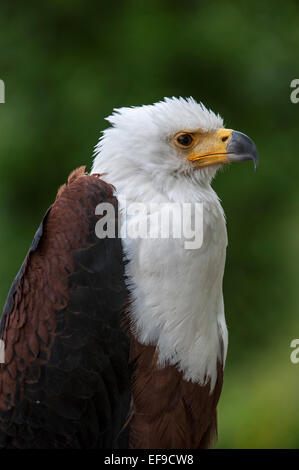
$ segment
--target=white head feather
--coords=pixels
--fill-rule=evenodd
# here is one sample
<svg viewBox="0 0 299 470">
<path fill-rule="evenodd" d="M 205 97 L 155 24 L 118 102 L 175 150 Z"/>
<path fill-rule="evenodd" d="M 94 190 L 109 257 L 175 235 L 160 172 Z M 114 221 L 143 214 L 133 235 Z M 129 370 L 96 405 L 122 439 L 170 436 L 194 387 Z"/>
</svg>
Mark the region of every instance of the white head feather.
<svg viewBox="0 0 299 470">
<path fill-rule="evenodd" d="M 185 129 L 191 131 L 195 130 L 210 131 L 223 127 L 223 119 L 206 108 L 202 103 L 198 103 L 191 97 L 187 99 L 179 98 L 167 98 L 163 101 L 150 105 L 135 107 L 115 109 L 113 114 L 107 118 L 112 126 L 105 130 L 95 149 L 95 157 L 92 172 L 109 173 L 116 180 L 122 180 L 127 184 L 138 174 L 146 179 L 150 178 L 158 189 L 168 190 L 177 179 L 179 173 L 184 180 L 185 176 L 204 184 L 210 183 L 218 168 L 217 164 L 194 171 L 192 163 L 182 159 L 178 151 L 169 145 L 170 139 L 178 132 Z"/>
</svg>

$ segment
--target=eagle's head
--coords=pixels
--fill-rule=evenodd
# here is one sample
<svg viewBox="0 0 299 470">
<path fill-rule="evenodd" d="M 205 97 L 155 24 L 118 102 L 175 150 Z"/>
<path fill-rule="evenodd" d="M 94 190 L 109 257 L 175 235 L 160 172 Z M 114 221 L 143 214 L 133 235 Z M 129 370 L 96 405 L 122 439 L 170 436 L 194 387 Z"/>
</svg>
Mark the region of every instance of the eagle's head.
<svg viewBox="0 0 299 470">
<path fill-rule="evenodd" d="M 111 125 L 103 134 L 95 150 L 95 158 L 92 172 L 111 175 L 111 181 L 129 180 L 132 175 L 139 178 L 142 184 L 149 180 L 160 189 L 171 184 L 181 178 L 185 181 L 189 179 L 203 185 L 209 184 L 219 168 L 227 163 L 235 161 L 253 160 L 256 169 L 258 158 L 256 147 L 252 140 L 243 133 L 224 128 L 222 118 L 206 108 L 202 103 L 198 103 L 192 98 L 166 98 L 162 101 L 151 105 L 115 109 L 113 114 L 107 118 Z"/>
</svg>

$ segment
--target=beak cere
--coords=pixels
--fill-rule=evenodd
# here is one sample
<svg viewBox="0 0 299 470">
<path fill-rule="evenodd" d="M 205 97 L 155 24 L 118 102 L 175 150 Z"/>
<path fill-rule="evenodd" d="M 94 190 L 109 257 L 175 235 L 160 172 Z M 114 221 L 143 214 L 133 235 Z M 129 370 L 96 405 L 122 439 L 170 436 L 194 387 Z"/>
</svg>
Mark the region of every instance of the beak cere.
<svg viewBox="0 0 299 470">
<path fill-rule="evenodd" d="M 257 149 L 253 141 L 246 135 L 240 132 L 228 129 L 219 129 L 212 133 L 207 133 L 195 147 L 192 151 L 188 158 L 188 160 L 195 163 L 197 168 L 218 164 L 241 161 L 253 160 L 255 169 L 257 168 L 258 162 L 258 154 Z"/>
</svg>

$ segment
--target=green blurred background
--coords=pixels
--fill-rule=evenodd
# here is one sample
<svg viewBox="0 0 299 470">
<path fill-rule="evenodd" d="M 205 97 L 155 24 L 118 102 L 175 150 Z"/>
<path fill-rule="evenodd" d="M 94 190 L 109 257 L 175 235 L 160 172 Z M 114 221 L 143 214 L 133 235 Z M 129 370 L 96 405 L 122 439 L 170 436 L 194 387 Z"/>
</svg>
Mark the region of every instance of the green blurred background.
<svg viewBox="0 0 299 470">
<path fill-rule="evenodd" d="M 93 147 L 106 123 L 104 119 L 114 107 L 152 103 L 166 96 L 193 96 L 223 116 L 228 127 L 243 131 L 254 139 L 260 152 L 260 165 L 256 174 L 249 163 L 235 165 L 218 175 L 214 185 L 222 200 L 228 222 L 229 243 L 224 288 L 227 320 L 230 338 L 224 387 L 219 406 L 219 448 L 299 448 L 299 366 L 290 362 L 290 341 L 299 336 L 298 245 L 299 213 L 299 153 L 298 144 L 299 106 L 290 102 L 290 82 L 299 76 L 299 4 L 291 0 L 270 2 L 170 0 L 95 2 L 71 0 L 52 0 L 41 3 L 2 0 L 0 10 L 0 77 L 6 83 L 6 103 L 0 105 L 0 250 L 0 300 L 3 305 L 10 285 L 22 261 L 41 218 L 70 171 L 83 163 L 90 169 Z"/>
</svg>

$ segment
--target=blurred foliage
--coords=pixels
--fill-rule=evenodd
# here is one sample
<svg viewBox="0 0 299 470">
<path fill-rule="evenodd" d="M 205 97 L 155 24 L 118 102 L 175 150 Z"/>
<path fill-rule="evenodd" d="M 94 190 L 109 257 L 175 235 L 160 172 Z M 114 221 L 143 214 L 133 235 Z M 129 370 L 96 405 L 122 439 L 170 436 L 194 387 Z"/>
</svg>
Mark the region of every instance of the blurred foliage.
<svg viewBox="0 0 299 470">
<path fill-rule="evenodd" d="M 6 103 L 0 105 L 0 206 L 1 228 L 0 299 L 3 304 L 11 282 L 21 263 L 42 216 L 53 200 L 57 189 L 73 168 L 85 163 L 90 169 L 93 147 L 106 124 L 104 118 L 114 107 L 152 103 L 166 96 L 193 96 L 224 116 L 227 126 L 245 132 L 255 140 L 260 153 L 260 166 L 256 175 L 249 164 L 234 165 L 218 176 L 214 185 L 223 202 L 228 222 L 229 241 L 224 289 L 230 340 L 224 388 L 219 407 L 219 447 L 299 447 L 299 408 L 297 396 L 299 367 L 290 363 L 290 341 L 299 336 L 298 298 L 299 163 L 298 140 L 299 106 L 290 102 L 290 81 L 299 77 L 298 47 L 299 43 L 299 6 L 297 1 L 288 0 L 272 2 L 248 1 L 153 0 L 149 2 L 129 0 L 112 2 L 68 0 L 52 0 L 41 3 L 2 0 L 0 20 L 0 76 L 6 83 Z"/>
</svg>

